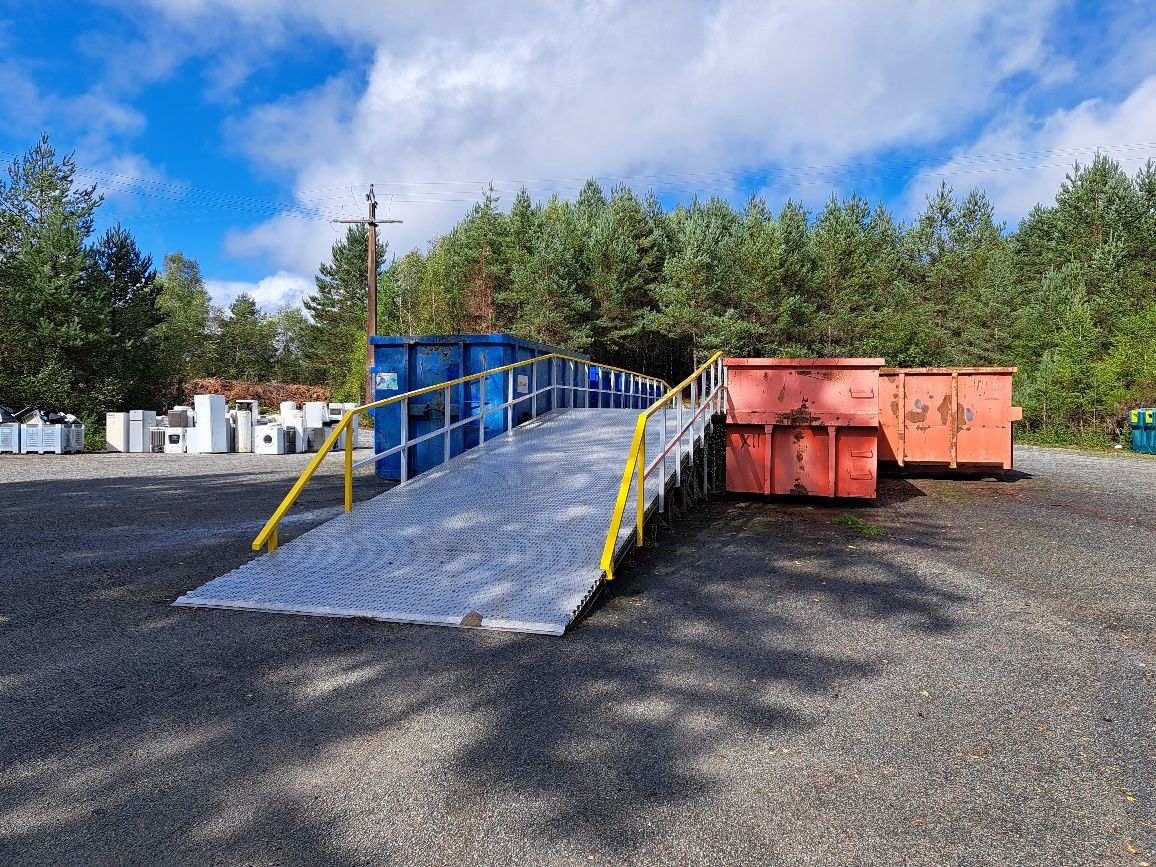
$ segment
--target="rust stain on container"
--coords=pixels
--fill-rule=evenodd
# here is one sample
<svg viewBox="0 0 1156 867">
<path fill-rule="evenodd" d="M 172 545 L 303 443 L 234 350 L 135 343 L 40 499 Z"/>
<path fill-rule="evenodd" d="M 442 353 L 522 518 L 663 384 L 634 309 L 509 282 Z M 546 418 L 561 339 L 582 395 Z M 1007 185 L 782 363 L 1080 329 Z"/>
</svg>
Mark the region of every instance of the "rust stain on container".
<svg viewBox="0 0 1156 867">
<path fill-rule="evenodd" d="M 952 406 L 951 396 L 949 394 L 944 396 L 937 409 L 940 419 L 942 425 L 947 425 L 951 416 Z"/>
</svg>

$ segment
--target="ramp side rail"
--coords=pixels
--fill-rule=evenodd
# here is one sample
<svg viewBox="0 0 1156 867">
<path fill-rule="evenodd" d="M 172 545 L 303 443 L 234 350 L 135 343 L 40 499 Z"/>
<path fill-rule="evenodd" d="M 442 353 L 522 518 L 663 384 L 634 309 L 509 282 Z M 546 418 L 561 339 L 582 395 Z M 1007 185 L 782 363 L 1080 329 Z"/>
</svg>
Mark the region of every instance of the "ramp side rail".
<svg viewBox="0 0 1156 867">
<path fill-rule="evenodd" d="M 602 554 L 601 565 L 606 580 L 613 580 L 616 548 L 632 484 L 636 486 L 635 546 L 640 548 L 644 543 L 647 480 L 661 468 L 661 473 L 657 479 L 658 507 L 660 512 L 665 512 L 665 491 L 668 477 L 667 459 L 673 457 L 675 485 L 681 487 L 684 438 L 690 433 L 689 449 L 693 457 L 695 436 L 702 435 L 704 490 L 708 472 L 708 443 L 706 435 L 712 416 L 723 411 L 726 386 L 726 375 L 722 351 L 713 355 L 682 382 L 672 388 L 651 406 L 640 413 L 624 469 Z M 663 411 L 663 440 L 660 454 L 650 463 L 646 463 L 646 435 L 648 422 L 658 411 Z M 668 431 L 670 416 L 674 416 L 674 433 Z M 689 388 L 689 405 L 683 397 Z"/>
<path fill-rule="evenodd" d="M 624 407 L 646 409 L 668 385 L 664 380 L 634 371 L 596 363 L 559 353 L 550 353 L 367 403 L 346 411 L 252 543 L 252 550 L 277 550 L 279 524 L 326 457 L 345 433 L 344 446 L 344 511 L 353 509 L 353 468 L 400 453 L 401 483 L 409 481 L 408 454 L 412 446 L 439 436 L 444 438 L 444 462 L 451 458 L 451 432 L 465 425 L 476 423 L 479 427 L 479 445 L 485 442 L 486 420 L 497 413 L 506 412 L 506 432 L 513 431 L 514 408 L 523 401 L 531 400 L 531 418 L 538 415 L 538 395 L 553 393 L 551 408 L 576 408 L 575 393 L 582 393 L 582 406 L 590 408 L 592 394 L 598 395 L 599 404 L 604 394 Z M 352 419 L 359 413 L 383 407 L 401 402 L 401 436 L 399 445 L 353 463 Z M 444 392 L 446 412 L 443 426 L 420 437 L 408 439 L 409 400 L 439 391 Z M 511 371 L 531 364 L 529 393 L 515 396 L 514 376 L 507 376 L 505 401 L 498 405 L 486 407 L 486 379 L 495 374 Z M 453 389 L 471 381 L 479 381 L 478 413 L 451 423 L 449 410 Z M 538 387 L 538 367 L 544 362 L 548 363 L 548 383 Z M 597 386 L 591 386 L 592 372 Z"/>
</svg>

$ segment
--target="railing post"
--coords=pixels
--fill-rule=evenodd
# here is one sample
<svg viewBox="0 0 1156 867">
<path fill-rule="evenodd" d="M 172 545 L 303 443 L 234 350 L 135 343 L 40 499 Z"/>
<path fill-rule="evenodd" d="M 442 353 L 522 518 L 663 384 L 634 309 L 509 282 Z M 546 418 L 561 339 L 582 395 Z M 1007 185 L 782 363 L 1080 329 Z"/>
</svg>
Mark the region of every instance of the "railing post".
<svg viewBox="0 0 1156 867">
<path fill-rule="evenodd" d="M 513 414 L 514 407 L 513 403 L 514 397 L 514 369 L 506 371 L 507 387 L 506 432 L 512 432 L 514 415 Z"/>
<path fill-rule="evenodd" d="M 693 461 L 693 441 L 697 433 L 696 428 L 698 423 L 696 419 L 698 404 L 698 395 L 702 375 L 690 383 L 690 408 L 692 416 L 690 433 L 691 433 L 692 459 Z"/>
<path fill-rule="evenodd" d="M 352 511 L 353 503 L 353 441 L 351 421 L 354 415 L 353 411 L 348 411 L 343 424 L 345 433 L 344 466 L 344 512 Z"/>
<path fill-rule="evenodd" d="M 675 458 L 676 462 L 675 471 L 675 476 L 676 486 L 681 488 L 682 446 L 682 440 L 684 431 L 683 418 L 683 404 L 681 390 L 675 394 L 674 399 L 676 403 L 676 439 Z"/>
<path fill-rule="evenodd" d="M 636 547 L 642 547 L 644 543 L 645 497 L 646 438 L 645 421 L 643 426 L 638 455 L 637 474 Z"/>
<path fill-rule="evenodd" d="M 537 374 L 538 362 L 536 361 L 531 364 L 531 400 L 532 404 L 531 413 L 532 418 L 536 418 L 537 414 L 538 397 L 537 390 Z"/>
<path fill-rule="evenodd" d="M 669 443 L 668 420 L 668 414 L 665 409 L 662 412 L 663 424 L 662 447 L 663 450 L 661 468 L 661 477 L 659 482 L 658 495 L 658 506 L 659 512 L 665 514 L 665 490 L 668 478 L 667 469 L 667 447 Z"/>
<path fill-rule="evenodd" d="M 408 478 L 408 412 L 409 398 L 402 398 L 401 405 L 400 466 L 400 482 L 405 483 Z"/>
<path fill-rule="evenodd" d="M 479 380 L 479 405 L 478 409 L 479 427 L 479 445 L 484 444 L 485 440 L 485 389 L 486 377 L 482 376 Z"/>
<path fill-rule="evenodd" d="M 443 454 L 443 463 L 447 463 L 451 458 L 451 432 L 450 428 L 451 422 L 451 386 L 447 386 L 444 391 Z"/>
</svg>

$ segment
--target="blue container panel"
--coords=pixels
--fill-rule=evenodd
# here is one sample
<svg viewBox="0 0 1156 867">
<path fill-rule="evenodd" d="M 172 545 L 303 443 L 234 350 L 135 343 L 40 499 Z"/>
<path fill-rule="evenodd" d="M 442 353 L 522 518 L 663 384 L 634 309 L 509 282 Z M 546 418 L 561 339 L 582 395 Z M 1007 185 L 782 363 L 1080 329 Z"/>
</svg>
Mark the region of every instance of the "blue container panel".
<svg viewBox="0 0 1156 867">
<path fill-rule="evenodd" d="M 418 389 L 454 380 L 462 377 L 462 344 L 417 345 L 411 355 L 411 389 Z M 443 390 L 414 398 L 409 404 L 409 438 L 414 439 L 441 429 L 446 419 L 446 396 Z M 410 448 L 410 471 L 415 474 L 425 471 L 443 462 L 445 454 L 445 436 L 435 436 Z M 459 420 L 461 413 L 461 386 L 451 387 L 449 413 L 451 422 Z M 450 432 L 450 455 L 456 455 L 462 451 L 462 428 Z"/>
<path fill-rule="evenodd" d="M 374 346 L 374 400 L 382 400 L 410 390 L 409 373 L 409 348 L 406 344 Z M 374 419 L 375 451 L 381 452 L 397 446 L 401 440 L 400 426 L 402 409 L 399 403 L 372 410 Z M 378 474 L 384 478 L 399 478 L 401 457 L 396 454 L 377 461 Z"/>
<path fill-rule="evenodd" d="M 418 337 L 373 337 L 375 399 L 381 399 L 558 351 L 550 347 L 503 334 Z M 568 390 L 550 390 L 552 362 L 546 361 L 485 377 L 485 406 L 481 405 L 482 388 L 478 381 L 451 387 L 448 410 L 451 423 L 484 414 L 487 439 L 506 432 L 508 411 L 502 407 L 512 386 L 515 399 L 523 395 L 527 399 L 514 405 L 512 414 L 515 426 L 532 417 L 531 390 L 544 390 L 536 399 L 539 414 L 561 405 L 583 406 L 580 380 L 574 390 L 579 397 L 575 403 Z M 440 431 L 445 422 L 447 409 L 444 390 L 411 399 L 406 421 L 409 440 Z M 375 411 L 375 445 L 378 452 L 397 446 L 401 440 L 401 407 L 399 403 Z M 439 464 L 445 459 L 446 437 L 437 435 L 407 450 L 409 474 L 414 475 Z M 479 442 L 479 425 L 471 422 L 450 433 L 449 442 L 451 458 Z M 400 478 L 401 455 L 395 455 L 378 461 L 378 474 L 384 478 Z M 584 375 L 583 366 L 578 366 L 578 376 Z"/>
</svg>

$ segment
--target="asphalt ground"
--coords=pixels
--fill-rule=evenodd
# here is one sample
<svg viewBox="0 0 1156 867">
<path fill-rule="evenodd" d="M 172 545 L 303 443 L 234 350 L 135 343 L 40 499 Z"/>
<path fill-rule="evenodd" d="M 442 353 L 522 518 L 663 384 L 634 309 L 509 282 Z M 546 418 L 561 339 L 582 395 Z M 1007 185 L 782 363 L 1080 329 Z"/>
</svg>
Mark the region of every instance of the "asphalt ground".
<svg viewBox="0 0 1156 867">
<path fill-rule="evenodd" d="M 1156 461 L 1022 448 L 1010 481 L 889 478 L 874 506 L 718 498 L 675 526 L 633 560 L 586 618 L 560 638 L 267 614 L 171 608 L 173 598 L 253 556 L 247 544 L 303 466 L 306 456 L 0 456 L 0 863 L 8 865 L 185 864 L 769 864 L 1156 865 Z M 283 538 L 325 519 L 340 501 L 340 464 L 334 458 L 306 492 Z M 362 478 L 357 496 L 372 496 L 381 486 Z"/>
</svg>

